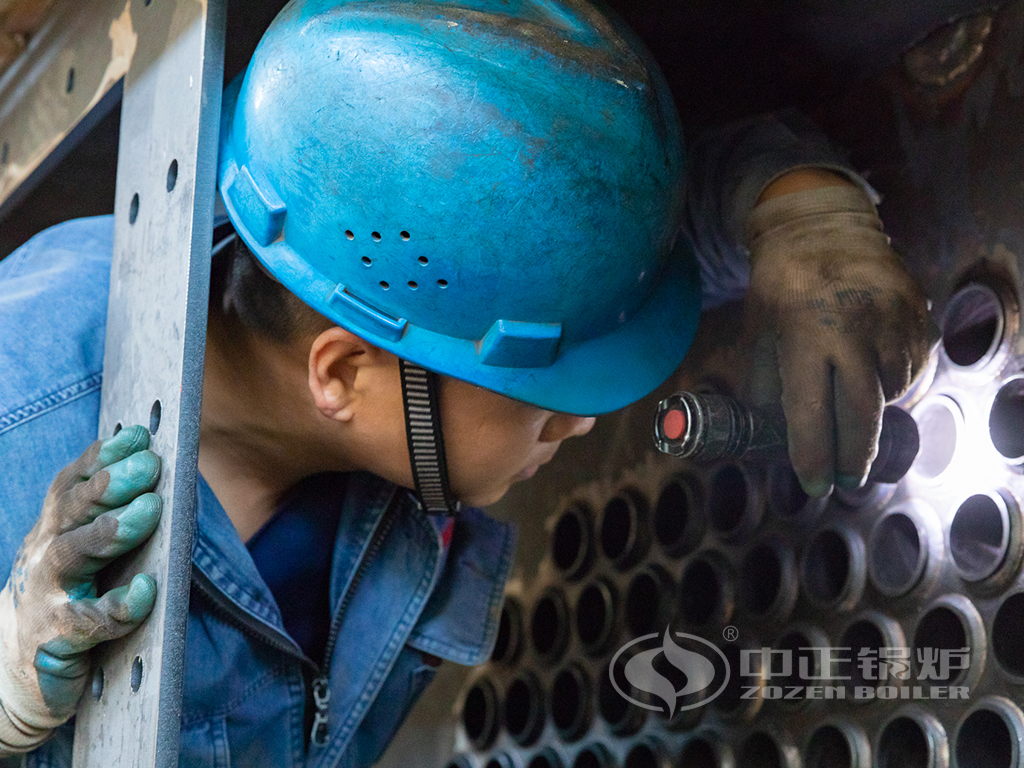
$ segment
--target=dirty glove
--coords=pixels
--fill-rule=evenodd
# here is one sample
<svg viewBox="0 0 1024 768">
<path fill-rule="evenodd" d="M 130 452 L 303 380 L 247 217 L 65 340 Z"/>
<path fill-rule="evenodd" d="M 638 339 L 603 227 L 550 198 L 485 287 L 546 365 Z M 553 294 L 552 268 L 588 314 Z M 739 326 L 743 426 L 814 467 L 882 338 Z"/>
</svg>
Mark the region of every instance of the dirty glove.
<svg viewBox="0 0 1024 768">
<path fill-rule="evenodd" d="M 155 604 L 156 586 L 151 575 L 137 574 L 129 584 L 97 597 L 96 575 L 109 561 L 141 545 L 156 528 L 162 509 L 160 497 L 150 492 L 158 481 L 161 466 L 159 458 L 148 450 L 149 434 L 145 427 L 126 428 L 110 439 L 95 442 L 80 458 L 60 472 L 47 493 L 40 518 L 20 547 L 9 579 L 0 594 L 0 756 L 31 749 L 46 739 L 50 731 L 72 717 L 90 672 L 89 650 L 96 644 L 125 635 L 141 624 Z"/>
<path fill-rule="evenodd" d="M 803 487 L 810 495 L 825 496 L 835 483 L 845 488 L 862 486 L 877 450 L 883 404 L 905 392 L 928 358 L 933 333 L 924 296 L 891 247 L 872 203 L 861 189 L 850 185 L 799 191 L 765 200 L 757 205 L 747 221 L 747 241 L 750 251 L 750 279 L 748 295 L 748 329 L 756 337 L 753 399 L 763 402 L 781 397 L 789 429 L 790 458 Z"/>
</svg>

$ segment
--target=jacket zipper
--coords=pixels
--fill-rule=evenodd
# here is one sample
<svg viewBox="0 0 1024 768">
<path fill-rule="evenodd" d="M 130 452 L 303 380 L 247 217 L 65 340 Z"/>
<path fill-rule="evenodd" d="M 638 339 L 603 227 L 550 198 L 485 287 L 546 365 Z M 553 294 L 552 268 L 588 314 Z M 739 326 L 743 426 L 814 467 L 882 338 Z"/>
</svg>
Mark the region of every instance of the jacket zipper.
<svg viewBox="0 0 1024 768">
<path fill-rule="evenodd" d="M 332 622 L 325 650 L 325 660 L 312 684 L 312 692 L 316 709 L 310 735 L 310 741 L 313 746 L 320 747 L 326 745 L 328 732 L 328 710 L 331 694 L 329 683 L 331 660 L 345 614 L 353 596 L 373 559 L 393 526 L 396 516 L 394 512 L 399 494 L 396 493 L 386 509 L 383 518 L 377 527 L 365 553 L 352 579 Z"/>
<path fill-rule="evenodd" d="M 309 658 L 286 636 L 247 613 L 242 611 L 215 586 L 203 572 L 194 567 L 192 571 L 192 582 L 211 603 L 220 616 L 245 634 L 297 659 L 315 672 L 319 673 L 319 667 Z"/>
</svg>

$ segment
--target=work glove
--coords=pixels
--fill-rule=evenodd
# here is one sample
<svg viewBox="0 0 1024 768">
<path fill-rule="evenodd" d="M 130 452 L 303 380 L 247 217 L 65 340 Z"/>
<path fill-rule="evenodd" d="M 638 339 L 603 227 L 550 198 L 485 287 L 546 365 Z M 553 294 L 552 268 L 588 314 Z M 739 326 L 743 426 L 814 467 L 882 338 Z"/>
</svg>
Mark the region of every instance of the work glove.
<svg viewBox="0 0 1024 768">
<path fill-rule="evenodd" d="M 829 494 L 834 483 L 846 489 L 862 486 L 875 456 L 884 403 L 904 393 L 926 362 L 936 333 L 922 292 L 892 249 L 871 200 L 860 188 L 851 185 L 826 187 L 790 193 L 758 203 L 747 221 L 747 242 L 750 252 L 750 279 L 747 303 L 747 328 L 754 345 L 751 399 L 760 403 L 781 400 L 787 421 L 790 459 L 804 490 L 813 497 Z"/>
<path fill-rule="evenodd" d="M 111 439 L 94 442 L 80 458 L 60 472 L 45 497 L 41 516 L 20 547 L 9 579 L 0 594 L 0 756 L 29 750 L 43 741 L 51 730 L 71 718 L 90 675 L 90 650 L 98 643 L 123 636 L 139 626 L 155 605 L 156 585 L 151 575 L 137 574 L 129 584 L 97 596 L 96 574 L 111 560 L 141 545 L 155 530 L 162 510 L 161 498 L 152 492 L 160 475 L 161 460 L 148 449 L 149 432 L 138 426 L 124 429 Z"/>
</svg>

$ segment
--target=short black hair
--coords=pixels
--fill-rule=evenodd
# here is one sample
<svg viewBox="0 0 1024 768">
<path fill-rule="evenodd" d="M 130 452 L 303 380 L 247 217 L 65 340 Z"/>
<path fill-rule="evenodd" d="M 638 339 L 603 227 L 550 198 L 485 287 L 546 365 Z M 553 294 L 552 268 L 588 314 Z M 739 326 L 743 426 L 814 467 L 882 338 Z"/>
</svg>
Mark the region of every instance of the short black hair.
<svg viewBox="0 0 1024 768">
<path fill-rule="evenodd" d="M 238 236 L 215 257 L 211 287 L 211 301 L 218 301 L 223 312 L 235 315 L 242 324 L 262 336 L 281 343 L 290 343 L 303 338 L 314 337 L 336 324 L 309 306 L 274 278 L 258 260 Z"/>
</svg>

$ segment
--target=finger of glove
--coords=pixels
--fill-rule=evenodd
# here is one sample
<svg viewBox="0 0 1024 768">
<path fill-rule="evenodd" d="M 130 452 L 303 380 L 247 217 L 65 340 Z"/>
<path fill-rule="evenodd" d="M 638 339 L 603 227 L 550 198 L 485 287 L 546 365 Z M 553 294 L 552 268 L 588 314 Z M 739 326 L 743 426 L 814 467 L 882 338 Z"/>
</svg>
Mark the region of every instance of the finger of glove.
<svg viewBox="0 0 1024 768">
<path fill-rule="evenodd" d="M 783 329 L 779 341 L 779 356 L 783 406 L 787 422 L 790 459 L 801 485 L 809 495 L 818 497 L 827 495 L 832 489 L 835 451 L 835 436 L 831 368 L 828 358 L 814 345 L 806 343 L 806 335 L 800 333 L 800 328 Z"/>
<path fill-rule="evenodd" d="M 59 632 L 59 643 L 51 644 L 51 648 L 65 658 L 77 653 L 84 653 L 99 643 L 122 637 L 140 626 L 155 606 L 157 590 L 155 580 L 149 574 L 137 574 L 128 585 L 112 589 L 100 597 L 73 600 L 67 604 L 67 614 L 56 627 Z"/>
<path fill-rule="evenodd" d="M 877 373 L 884 399 L 888 402 L 896 399 L 905 393 L 910 386 L 914 378 L 915 367 L 911 352 L 904 340 L 893 334 L 883 334 L 878 342 L 877 363 Z"/>
<path fill-rule="evenodd" d="M 779 372 L 778 343 L 774 329 L 766 325 L 762 329 L 754 334 L 752 340 L 747 343 L 749 366 L 744 387 L 744 399 L 752 405 L 777 404 L 781 398 L 782 386 Z"/>
<path fill-rule="evenodd" d="M 925 366 L 940 335 L 937 327 L 929 315 L 927 302 L 909 275 L 895 275 L 892 287 L 893 295 L 887 307 L 882 308 L 877 321 L 876 343 L 879 375 L 886 400 L 896 399 L 903 394 Z"/>
<path fill-rule="evenodd" d="M 150 537 L 158 525 L 162 510 L 162 500 L 156 493 L 147 493 L 137 498 L 129 505 L 104 513 L 88 524 L 67 532 L 57 537 L 49 547 L 57 566 L 61 585 L 69 594 L 81 596 L 97 572 L 112 560 L 138 547 Z"/>
<path fill-rule="evenodd" d="M 107 510 L 127 505 L 137 497 L 154 489 L 159 479 L 161 468 L 161 459 L 148 449 L 133 454 L 98 472 L 87 481 L 73 487 L 58 503 L 56 513 L 58 519 L 57 532 L 64 532 L 88 523 Z"/>
<path fill-rule="evenodd" d="M 862 486 L 877 452 L 877 443 L 881 428 L 881 417 L 884 401 L 882 386 L 876 372 L 874 356 L 870 349 L 860 347 L 847 350 L 834 368 L 834 389 L 836 436 L 836 484 L 843 488 L 850 489 Z"/>
<path fill-rule="evenodd" d="M 87 480 L 103 469 L 120 461 L 137 452 L 149 448 L 150 432 L 144 427 L 136 425 L 123 429 L 111 438 L 95 441 L 74 462 L 63 469 L 53 483 L 52 490 L 58 492 L 64 492 L 76 483 Z"/>
</svg>

